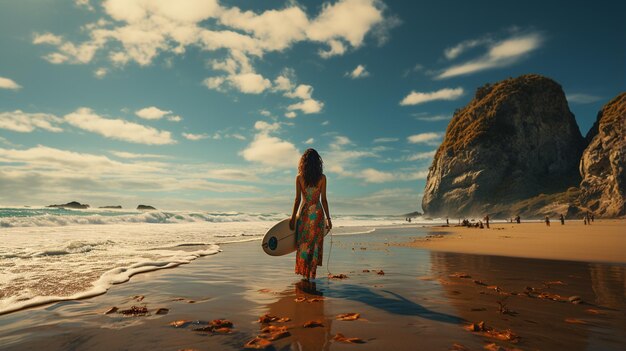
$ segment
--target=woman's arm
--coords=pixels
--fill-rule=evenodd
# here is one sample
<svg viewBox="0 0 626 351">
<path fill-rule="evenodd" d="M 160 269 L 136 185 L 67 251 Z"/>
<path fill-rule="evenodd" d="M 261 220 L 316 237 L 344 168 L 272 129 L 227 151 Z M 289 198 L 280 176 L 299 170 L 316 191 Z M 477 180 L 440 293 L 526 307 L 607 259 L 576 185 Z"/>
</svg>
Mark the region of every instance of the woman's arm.
<svg viewBox="0 0 626 351">
<path fill-rule="evenodd" d="M 299 179 L 299 174 L 296 178 L 296 195 L 295 199 L 291 218 L 289 224 L 290 230 L 294 230 L 295 226 L 296 217 L 301 201 L 301 187 Z"/>
<path fill-rule="evenodd" d="M 321 188 L 321 196 L 322 204 L 327 220 L 327 226 L 329 230 L 332 229 L 332 224 L 331 217 L 329 211 L 328 203 L 326 193 L 327 181 L 326 176 L 323 177 Z"/>
</svg>

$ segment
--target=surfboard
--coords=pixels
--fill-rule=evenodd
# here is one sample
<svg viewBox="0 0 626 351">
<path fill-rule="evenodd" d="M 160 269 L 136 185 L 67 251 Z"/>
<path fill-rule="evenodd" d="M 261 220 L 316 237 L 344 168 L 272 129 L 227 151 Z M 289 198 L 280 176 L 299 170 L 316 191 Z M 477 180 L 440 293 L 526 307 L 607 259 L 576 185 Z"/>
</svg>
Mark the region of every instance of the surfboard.
<svg viewBox="0 0 626 351">
<path fill-rule="evenodd" d="M 270 229 L 263 238 L 261 245 L 266 254 L 273 256 L 282 256 L 296 251 L 296 245 L 295 230 L 291 230 L 289 227 L 290 218 L 288 218 L 279 222 Z M 324 236 L 328 235 L 328 230 L 325 226 L 324 232 Z"/>
</svg>

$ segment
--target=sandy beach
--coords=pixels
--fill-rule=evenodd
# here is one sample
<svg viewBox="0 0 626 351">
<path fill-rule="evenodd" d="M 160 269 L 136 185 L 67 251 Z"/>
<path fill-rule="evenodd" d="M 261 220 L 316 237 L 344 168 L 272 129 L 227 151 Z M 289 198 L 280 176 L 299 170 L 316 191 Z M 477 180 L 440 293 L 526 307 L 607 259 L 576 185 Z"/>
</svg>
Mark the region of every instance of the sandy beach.
<svg viewBox="0 0 626 351">
<path fill-rule="evenodd" d="M 431 229 L 431 234 L 425 238 L 419 238 L 412 242 L 399 244 L 437 251 L 532 258 L 574 261 L 626 263 L 626 220 L 596 220 L 590 225 L 585 225 L 582 220 L 566 221 L 565 225 L 561 225 L 559 221 L 553 220 L 549 226 L 542 222 L 513 223 L 492 223 L 489 229 L 481 229 L 455 226 L 445 227 L 435 227 Z"/>
<path fill-rule="evenodd" d="M 623 331 L 626 327 L 624 295 L 626 291 L 626 267 L 622 264 L 570 262 L 484 255 L 449 253 L 392 244 L 413 242 L 416 237 L 425 237 L 440 229 L 407 226 L 381 229 L 369 234 L 334 236 L 331 253 L 330 238 L 326 240 L 325 254 L 331 254 L 330 267 L 320 267 L 318 278 L 308 285 L 293 274 L 293 256 L 271 257 L 264 254 L 256 241 L 223 245 L 221 253 L 201 258 L 186 265 L 134 276 L 130 282 L 114 286 L 106 294 L 89 299 L 60 302 L 0 316 L 0 349 L 95 350 L 239 350 L 256 337 L 268 326 L 286 327 L 287 331 L 267 347 L 271 350 L 378 350 L 382 349 L 405 350 L 481 350 L 487 346 L 491 349 L 552 350 L 621 350 L 626 343 Z M 217 319 L 226 319 L 234 324 L 229 330 L 211 331 L 210 322 Z M 134 306 L 147 309 L 147 315 L 129 316 L 118 313 Z M 289 320 L 259 323 L 259 317 L 266 315 Z M 358 312 L 357 320 L 338 320 L 338 315 Z M 337 334 L 341 334 L 362 343 L 354 344 L 336 340 Z M 333 275 L 346 274 L 346 279 L 327 279 L 327 268 Z M 119 308 L 117 312 L 104 314 L 113 307 Z M 303 325 L 316 321 L 312 328 Z M 180 320 L 178 328 L 171 325 Z"/>
</svg>

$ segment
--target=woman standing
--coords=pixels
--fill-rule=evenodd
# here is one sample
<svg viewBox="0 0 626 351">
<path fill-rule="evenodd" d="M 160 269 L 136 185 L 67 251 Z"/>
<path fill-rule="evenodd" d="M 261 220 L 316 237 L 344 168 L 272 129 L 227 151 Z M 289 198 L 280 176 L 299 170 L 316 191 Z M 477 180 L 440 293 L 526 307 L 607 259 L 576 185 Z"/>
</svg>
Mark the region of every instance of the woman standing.
<svg viewBox="0 0 626 351">
<path fill-rule="evenodd" d="M 332 227 L 331 217 L 329 213 L 326 192 L 327 181 L 323 171 L 323 161 L 316 150 L 310 148 L 305 151 L 300 160 L 296 180 L 296 195 L 291 219 L 289 224 L 291 229 L 296 231 L 296 258 L 295 273 L 301 275 L 307 280 L 316 278 L 316 267 L 322 265 L 323 242 L 326 225 L 329 231 Z M 304 195 L 304 202 L 302 208 L 300 209 L 302 195 Z M 299 208 L 300 212 L 299 218 L 297 215 Z M 326 222 L 323 218 L 326 213 Z"/>
</svg>

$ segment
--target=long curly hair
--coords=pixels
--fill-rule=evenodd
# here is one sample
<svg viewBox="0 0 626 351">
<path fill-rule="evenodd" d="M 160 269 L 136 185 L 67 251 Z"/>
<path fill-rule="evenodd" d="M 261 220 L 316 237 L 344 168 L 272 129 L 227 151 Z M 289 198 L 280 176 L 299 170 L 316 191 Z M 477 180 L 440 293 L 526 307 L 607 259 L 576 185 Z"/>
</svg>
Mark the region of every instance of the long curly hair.
<svg viewBox="0 0 626 351">
<path fill-rule="evenodd" d="M 323 174 L 323 161 L 320 155 L 315 149 L 309 148 L 303 154 L 300 160 L 298 169 L 299 173 L 304 179 L 305 186 L 316 186 L 319 182 Z"/>
</svg>

